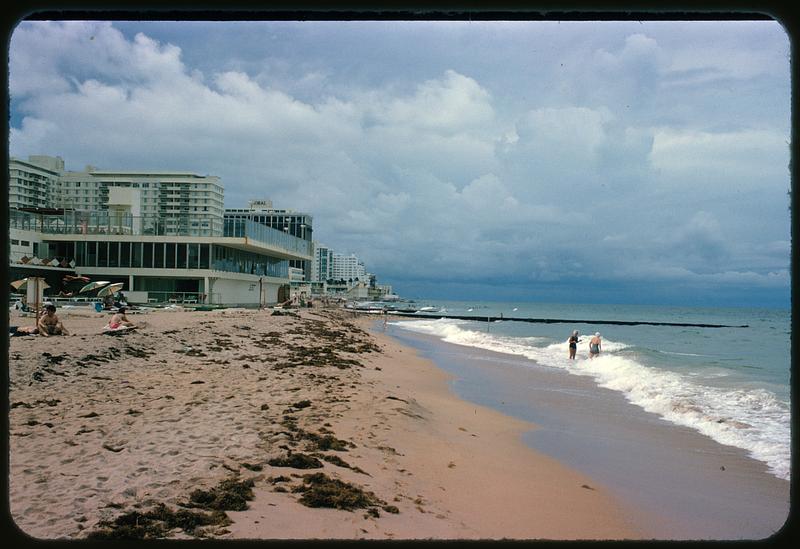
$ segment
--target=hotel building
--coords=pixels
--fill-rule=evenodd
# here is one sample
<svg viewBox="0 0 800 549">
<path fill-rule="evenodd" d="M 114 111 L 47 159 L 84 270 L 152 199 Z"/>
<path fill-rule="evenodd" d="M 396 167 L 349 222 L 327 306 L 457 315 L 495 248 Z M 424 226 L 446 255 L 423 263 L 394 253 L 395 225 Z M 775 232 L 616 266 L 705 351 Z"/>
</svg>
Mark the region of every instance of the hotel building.
<svg viewBox="0 0 800 549">
<path fill-rule="evenodd" d="M 46 276 L 54 294 L 63 289 L 61 282 L 64 274 L 86 275 L 92 279 L 124 283 L 124 291 L 130 302 L 184 302 L 235 305 L 276 303 L 283 288 L 288 294 L 290 262 L 310 263 L 312 258 L 311 242 L 295 235 L 245 218 L 224 218 L 223 188 L 217 177 L 184 173 L 99 171 L 89 167 L 83 172 L 65 172 L 62 160 L 51 157 L 29 157 L 27 162 L 14 159 L 10 162 L 10 191 L 16 197 L 9 211 L 11 280 L 31 275 Z"/>
<path fill-rule="evenodd" d="M 230 208 L 225 209 L 224 216 L 226 224 L 238 221 L 249 220 L 259 224 L 285 233 L 308 242 L 310 247 L 313 236 L 313 219 L 310 214 L 297 212 L 290 209 L 274 209 L 271 200 L 249 200 L 249 207 L 237 209 Z M 302 270 L 303 282 L 312 280 L 312 261 L 300 260 L 291 260 L 290 267 Z"/>
</svg>

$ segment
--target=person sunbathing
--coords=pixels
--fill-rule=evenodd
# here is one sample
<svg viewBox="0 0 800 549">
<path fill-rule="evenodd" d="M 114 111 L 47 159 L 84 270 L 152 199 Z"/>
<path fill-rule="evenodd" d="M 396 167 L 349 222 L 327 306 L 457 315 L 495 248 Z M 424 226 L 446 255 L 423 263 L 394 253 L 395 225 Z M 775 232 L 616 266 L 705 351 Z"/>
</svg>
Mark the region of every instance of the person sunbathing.
<svg viewBox="0 0 800 549">
<path fill-rule="evenodd" d="M 109 320 L 108 328 L 114 330 L 124 327 L 131 328 L 131 329 L 137 327 L 126 317 L 126 307 L 120 307 L 116 313 L 112 316 L 110 322 Z"/>
<path fill-rule="evenodd" d="M 34 326 L 13 326 L 9 328 L 10 336 L 21 336 L 34 335 L 38 334 L 38 328 Z"/>
<path fill-rule="evenodd" d="M 39 334 L 46 337 L 52 335 L 69 335 L 69 333 L 55 313 L 56 309 L 55 305 L 50 303 L 45 306 L 45 313 L 38 319 L 38 330 Z"/>
</svg>

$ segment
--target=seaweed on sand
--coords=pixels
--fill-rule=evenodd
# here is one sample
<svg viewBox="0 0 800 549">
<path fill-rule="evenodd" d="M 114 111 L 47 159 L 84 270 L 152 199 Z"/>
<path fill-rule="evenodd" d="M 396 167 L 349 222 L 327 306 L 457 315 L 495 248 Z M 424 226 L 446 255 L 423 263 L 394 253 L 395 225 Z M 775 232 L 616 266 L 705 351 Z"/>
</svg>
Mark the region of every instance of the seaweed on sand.
<svg viewBox="0 0 800 549">
<path fill-rule="evenodd" d="M 208 490 L 203 490 L 197 489 L 190 493 L 188 502 L 184 506 L 220 511 L 229 510 L 239 511 L 247 509 L 247 501 L 254 499 L 252 488 L 255 482 L 251 479 L 241 481 L 234 478 L 230 478 L 222 481 L 218 486 Z"/>
<path fill-rule="evenodd" d="M 349 510 L 361 508 L 370 508 L 386 504 L 372 492 L 368 492 L 353 484 L 329 477 L 323 473 L 303 475 L 303 484 L 297 487 L 296 491 L 303 492 L 298 502 L 309 507 L 322 507 Z"/>
<path fill-rule="evenodd" d="M 217 510 L 210 513 L 196 512 L 180 509 L 176 511 L 169 508 L 164 503 L 160 503 L 148 512 L 133 511 L 123 514 L 110 521 L 102 521 L 98 524 L 99 528 L 89 533 L 86 538 L 96 540 L 129 539 L 154 539 L 167 537 L 169 531 L 175 528 L 179 528 L 191 535 L 199 534 L 198 528 L 211 525 L 224 526 L 231 524 L 230 518 L 222 511 Z"/>
<path fill-rule="evenodd" d="M 320 453 L 316 453 L 312 455 L 321 459 L 325 461 L 336 465 L 340 467 L 351 469 L 355 472 L 369 476 L 372 476 L 360 468 L 356 466 L 352 466 L 348 463 L 339 457 L 335 455 L 328 455 Z"/>
<path fill-rule="evenodd" d="M 273 458 L 268 461 L 268 465 L 279 467 L 287 467 L 301 469 L 322 468 L 323 466 L 322 462 L 315 457 L 300 453 L 291 453 L 285 457 Z"/>
<path fill-rule="evenodd" d="M 323 451 L 328 450 L 343 451 L 347 451 L 348 446 L 354 448 L 356 444 L 337 438 L 330 434 L 319 435 L 319 434 L 307 432 L 303 432 L 303 437 L 311 441 L 311 444 L 314 449 Z"/>
</svg>

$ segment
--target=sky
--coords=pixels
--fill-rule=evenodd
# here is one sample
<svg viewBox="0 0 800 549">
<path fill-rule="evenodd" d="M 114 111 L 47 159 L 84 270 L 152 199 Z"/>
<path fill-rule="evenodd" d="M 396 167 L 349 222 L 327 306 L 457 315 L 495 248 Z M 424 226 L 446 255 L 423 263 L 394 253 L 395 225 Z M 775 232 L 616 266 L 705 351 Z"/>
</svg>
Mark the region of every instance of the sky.
<svg viewBox="0 0 800 549">
<path fill-rule="evenodd" d="M 778 21 L 233 21 L 21 21 L 9 42 L 10 155 L 19 158 L 40 154 L 63 157 L 68 169 L 171 170 L 219 176 L 225 188 L 225 207 L 246 207 L 249 199 L 271 199 L 275 207 L 312 214 L 315 240 L 343 254 L 355 253 L 379 280 L 407 298 L 549 302 L 788 307 L 790 303 L 790 39 Z"/>
</svg>

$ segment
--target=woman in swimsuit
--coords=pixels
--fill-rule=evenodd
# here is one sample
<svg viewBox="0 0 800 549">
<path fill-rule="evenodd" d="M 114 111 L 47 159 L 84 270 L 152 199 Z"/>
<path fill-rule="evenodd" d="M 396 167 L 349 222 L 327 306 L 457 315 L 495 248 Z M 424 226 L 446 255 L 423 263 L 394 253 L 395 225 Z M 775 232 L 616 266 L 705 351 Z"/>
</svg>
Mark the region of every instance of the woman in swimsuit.
<svg viewBox="0 0 800 549">
<path fill-rule="evenodd" d="M 595 336 L 591 339 L 589 347 L 589 354 L 590 358 L 594 358 L 594 357 L 599 355 L 601 350 L 601 340 L 600 333 L 596 332 Z"/>
<path fill-rule="evenodd" d="M 577 348 L 577 342 L 579 341 L 578 334 L 579 334 L 578 330 L 574 330 L 573 334 L 572 334 L 568 340 L 569 346 L 569 359 L 575 359 L 576 352 Z"/>
<path fill-rule="evenodd" d="M 121 306 L 116 313 L 112 317 L 109 323 L 108 327 L 111 329 L 117 329 L 123 326 L 131 328 L 135 327 L 133 323 L 129 321 L 129 320 L 125 314 L 126 308 Z"/>
</svg>

